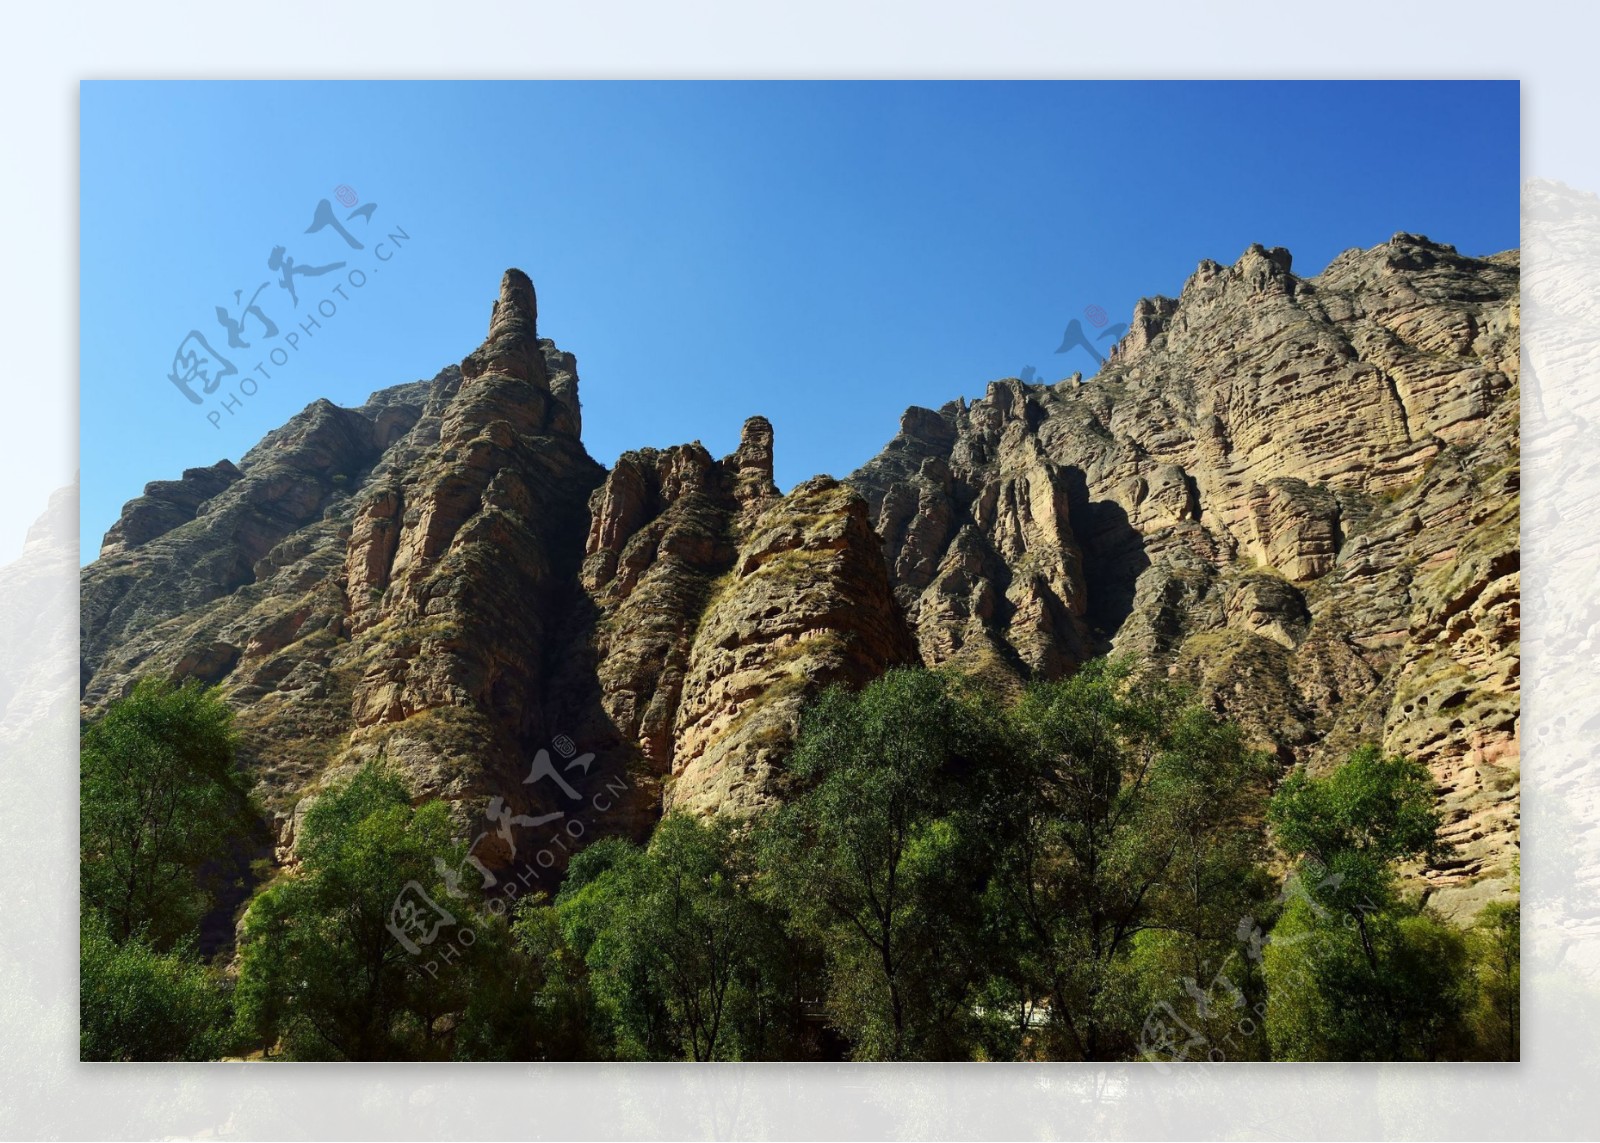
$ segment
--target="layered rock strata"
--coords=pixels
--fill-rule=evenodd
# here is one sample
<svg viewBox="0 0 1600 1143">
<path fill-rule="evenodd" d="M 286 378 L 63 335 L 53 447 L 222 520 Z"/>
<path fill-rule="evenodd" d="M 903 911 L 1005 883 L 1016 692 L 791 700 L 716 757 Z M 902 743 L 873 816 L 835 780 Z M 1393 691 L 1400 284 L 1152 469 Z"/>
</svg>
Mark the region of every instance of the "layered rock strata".
<svg viewBox="0 0 1600 1143">
<path fill-rule="evenodd" d="M 773 426 L 751 417 L 734 452 L 717 460 L 699 443 L 624 453 L 608 471 L 583 449 L 576 359 L 539 335 L 534 287 L 518 270 L 505 274 L 483 346 L 433 379 L 381 391 L 355 410 L 317 401 L 242 457 L 152 484 L 126 508 L 82 578 L 82 697 L 89 714 L 149 673 L 217 682 L 237 709 L 245 758 L 290 850 L 295 815 L 328 777 L 378 753 L 406 769 L 421 796 L 451 798 L 493 864 L 515 860 L 519 834 L 504 823 L 562 813 L 587 831 L 644 837 L 664 810 L 747 814 L 786 795 L 783 761 L 806 701 L 831 683 L 857 686 L 897 663 L 962 666 L 1008 688 L 1066 673 L 1091 656 L 1124 652 L 1187 683 L 1282 760 L 1326 768 L 1363 740 L 1425 760 L 1439 781 L 1453 858 L 1416 874 L 1442 909 L 1464 915 L 1512 889 L 1519 793 L 1518 260 L 1514 252 L 1480 260 L 1411 234 L 1345 253 L 1315 277 L 1296 277 L 1287 251 L 1252 247 L 1231 267 L 1203 261 L 1177 297 L 1142 300 L 1123 340 L 1096 378 L 1049 386 L 997 380 L 981 399 L 907 411 L 885 451 L 842 482 L 819 476 L 783 494 L 773 481 Z"/>
</svg>

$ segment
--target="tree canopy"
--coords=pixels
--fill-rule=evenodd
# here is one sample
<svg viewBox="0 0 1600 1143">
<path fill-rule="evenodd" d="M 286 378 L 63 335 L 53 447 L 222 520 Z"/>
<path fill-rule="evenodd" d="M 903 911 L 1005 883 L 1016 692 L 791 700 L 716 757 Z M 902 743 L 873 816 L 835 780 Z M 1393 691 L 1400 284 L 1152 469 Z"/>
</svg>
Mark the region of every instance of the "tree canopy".
<svg viewBox="0 0 1600 1143">
<path fill-rule="evenodd" d="M 192 682 L 179 686 L 148 679 L 82 731 L 80 771 L 80 891 L 84 908 L 102 914 L 113 937 L 122 941 L 138 933 L 157 947 L 170 947 L 194 931 L 211 900 L 206 879 L 228 855 L 231 842 L 248 831 L 250 818 L 245 783 L 237 770 L 231 712 L 216 693 Z"/>
<path fill-rule="evenodd" d="M 743 818 L 667 813 L 643 842 L 601 836 L 574 854 L 556 896 L 489 895 L 456 875 L 468 864 L 462 824 L 451 802 L 419 795 L 381 759 L 341 772 L 303 808 L 291 862 L 253 895 L 235 948 L 208 962 L 194 940 L 221 869 L 251 820 L 226 703 L 204 687 L 145 683 L 83 729 L 82 1051 L 85 1059 L 202 1059 L 224 1054 L 339 1060 L 742 1060 L 1509 1059 L 1519 1054 L 1520 914 L 1515 904 L 1491 903 L 1468 928 L 1437 915 L 1402 874 L 1447 856 L 1432 776 L 1422 764 L 1365 746 L 1325 772 L 1280 771 L 1236 726 L 1196 703 L 1182 687 L 1123 662 L 1098 661 L 1008 698 L 957 672 L 897 668 L 857 689 L 829 687 L 808 706 L 781 770 L 779 803 Z"/>
</svg>

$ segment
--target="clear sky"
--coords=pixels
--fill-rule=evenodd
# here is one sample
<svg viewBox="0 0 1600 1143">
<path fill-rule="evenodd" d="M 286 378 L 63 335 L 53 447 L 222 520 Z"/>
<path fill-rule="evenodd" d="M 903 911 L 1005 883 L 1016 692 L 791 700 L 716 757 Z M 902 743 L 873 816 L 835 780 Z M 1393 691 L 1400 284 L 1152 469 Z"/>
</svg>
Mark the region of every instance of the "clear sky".
<svg viewBox="0 0 1600 1143">
<path fill-rule="evenodd" d="M 783 489 L 820 471 L 842 476 L 878 452 L 908 404 L 936 406 L 1032 366 L 1044 381 L 1095 368 L 1082 350 L 1056 355 L 1065 325 L 1094 305 L 1121 323 L 1142 294 L 1175 293 L 1203 257 L 1230 264 L 1252 242 L 1289 247 L 1297 273 L 1316 274 L 1339 252 L 1410 230 L 1482 255 L 1519 245 L 1519 92 L 1517 83 L 298 83 L 90 82 L 81 87 L 81 443 L 83 559 L 92 559 L 121 506 L 148 482 L 243 453 L 263 434 L 318 397 L 353 406 L 381 387 L 431 377 L 482 341 L 502 270 L 520 266 L 538 287 L 541 332 L 578 357 L 587 448 L 607 466 L 625 449 L 701 440 L 715 456 L 733 449 L 744 418 L 764 413 L 776 426 L 777 479 Z M 195 406 L 168 377 L 191 329 L 237 370 Z M 302 271 L 345 262 L 320 276 L 290 274 L 300 301 L 291 304 L 276 246 Z M 308 234 L 322 200 L 359 250 L 326 225 Z M 257 390 L 230 413 L 219 402 L 246 377 Z M 247 348 L 230 349 L 217 307 L 225 307 Z M 252 296 L 277 335 L 244 310 Z"/>
</svg>

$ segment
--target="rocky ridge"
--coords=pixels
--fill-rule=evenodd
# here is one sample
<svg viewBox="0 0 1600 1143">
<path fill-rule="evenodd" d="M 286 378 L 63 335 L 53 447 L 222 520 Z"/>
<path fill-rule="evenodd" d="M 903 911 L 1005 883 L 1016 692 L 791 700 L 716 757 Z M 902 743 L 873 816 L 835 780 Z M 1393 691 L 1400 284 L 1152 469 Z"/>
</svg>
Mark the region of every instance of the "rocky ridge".
<svg viewBox="0 0 1600 1143">
<path fill-rule="evenodd" d="M 1251 247 L 1232 268 L 1203 261 L 1177 298 L 1144 300 L 1110 362 L 1090 383 L 993 382 L 982 400 L 907 411 L 885 451 L 842 482 L 819 476 L 783 494 L 772 481 L 773 426 L 754 416 L 732 455 L 716 460 L 698 443 L 625 453 L 608 472 L 583 450 L 576 359 L 538 335 L 534 287 L 518 270 L 506 273 L 483 346 L 433 379 L 381 391 L 356 410 L 316 402 L 241 458 L 154 483 L 126 508 L 82 578 L 82 697 L 89 713 L 149 672 L 217 681 L 238 709 L 246 756 L 289 853 L 295 812 L 329 775 L 380 752 L 407 769 L 423 795 L 451 798 L 469 820 L 486 807 L 583 817 L 594 831 L 644 836 L 664 808 L 747 813 L 784 796 L 782 761 L 805 700 L 833 681 L 857 685 L 896 663 L 961 664 L 1007 687 L 1067 672 L 1092 655 L 1127 651 L 1189 683 L 1284 760 L 1326 765 L 1362 738 L 1424 758 L 1441 782 L 1455 859 L 1420 874 L 1442 908 L 1468 912 L 1512 887 L 1518 796 L 1518 266 L 1515 252 L 1479 260 L 1404 233 L 1375 249 L 1348 251 L 1313 279 L 1294 276 L 1287 251 Z M 540 751 L 568 738 L 585 754 L 548 781 L 525 781 Z M 503 865 L 516 841 L 489 831 L 481 855 Z M 591 791 L 626 790 L 601 817 Z"/>
<path fill-rule="evenodd" d="M 1252 246 L 1232 268 L 1202 261 L 1177 298 L 1141 301 L 1125 339 L 1092 383 L 995 381 L 981 400 L 908 411 L 886 451 L 849 478 L 867 497 L 896 589 L 928 664 L 958 663 L 1012 683 L 1068 669 L 1092 654 L 1127 652 L 1190 683 L 1285 761 L 1327 766 L 1364 739 L 1427 761 L 1442 786 L 1447 836 L 1459 854 L 1424 876 L 1444 910 L 1471 909 L 1512 888 L 1519 792 L 1518 269 L 1516 253 L 1475 260 L 1416 235 L 1400 234 L 1378 248 L 1345 252 L 1315 278 L 1295 277 L 1287 251 Z"/>
<path fill-rule="evenodd" d="M 290 857 L 296 818 L 326 779 L 379 753 L 408 772 L 421 796 L 452 799 L 470 829 L 480 813 L 531 817 L 560 811 L 590 833 L 646 834 L 665 807 L 748 811 L 777 797 L 780 759 L 806 699 L 833 681 L 857 684 L 917 655 L 896 613 L 863 500 L 847 487 L 822 477 L 781 496 L 772 479 L 772 426 L 752 417 L 735 454 L 716 462 L 699 443 L 625 454 L 608 473 L 583 450 L 576 360 L 537 335 L 536 294 L 521 271 L 507 271 L 483 346 L 433 379 L 382 391 L 356 410 L 317 401 L 242 458 L 151 485 L 127 507 L 82 579 L 82 700 L 88 714 L 150 674 L 217 682 L 237 709 L 245 760 L 278 821 L 280 856 Z M 485 830 L 474 853 L 492 867 L 515 857 L 516 831 Z M 569 742 L 585 756 L 537 771 L 538 753 Z"/>
</svg>

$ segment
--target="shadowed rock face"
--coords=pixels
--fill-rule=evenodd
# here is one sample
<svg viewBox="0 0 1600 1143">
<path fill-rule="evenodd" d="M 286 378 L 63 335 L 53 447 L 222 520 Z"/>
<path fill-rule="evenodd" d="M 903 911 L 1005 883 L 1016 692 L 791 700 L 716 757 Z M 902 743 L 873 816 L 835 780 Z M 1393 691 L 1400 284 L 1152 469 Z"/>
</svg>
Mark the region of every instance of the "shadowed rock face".
<svg viewBox="0 0 1600 1143">
<path fill-rule="evenodd" d="M 785 796 L 782 764 L 805 701 L 831 682 L 858 685 L 897 663 L 960 664 L 1008 687 L 1065 673 L 1096 653 L 1131 651 L 1184 680 L 1283 758 L 1325 766 L 1365 738 L 1425 759 L 1442 783 L 1456 864 L 1423 873 L 1445 908 L 1469 911 L 1505 888 L 1518 834 L 1517 255 L 1474 260 L 1404 233 L 1381 247 L 1342 254 L 1317 278 L 1296 278 L 1287 252 L 1251 247 L 1232 268 L 1204 261 L 1177 298 L 1144 300 L 1107 366 L 1089 384 L 993 382 L 982 400 L 907 411 L 886 450 L 842 483 L 820 476 L 781 495 L 773 481 L 773 427 L 761 416 L 747 421 L 738 450 L 717 460 L 698 443 L 624 453 L 608 473 L 583 450 L 576 359 L 538 336 L 536 292 L 521 271 L 506 272 L 483 346 L 433 379 L 380 391 L 358 410 L 317 402 L 232 463 L 153 483 L 127 507 L 82 578 L 82 702 L 90 713 L 148 672 L 218 681 L 237 708 L 245 755 L 290 847 L 295 812 L 330 774 L 379 752 L 408 770 L 422 795 L 451 798 L 490 864 L 510 861 L 512 839 L 474 821 L 486 805 L 583 819 L 585 836 L 647 833 L 664 808 L 745 814 Z M 581 756 L 529 772 L 565 736 Z"/>
<path fill-rule="evenodd" d="M 1448 836 L 1461 851 L 1450 865 L 1425 873 L 1445 910 L 1473 909 L 1506 888 L 1518 838 L 1518 261 L 1515 252 L 1478 261 L 1414 235 L 1398 234 L 1384 246 L 1344 253 L 1315 278 L 1296 278 L 1287 251 L 1251 247 L 1232 268 L 1203 261 L 1177 298 L 1145 301 L 1109 363 L 1090 384 L 993 382 L 982 400 L 908 411 L 887 449 L 848 479 L 866 496 L 895 587 L 928 664 L 966 661 L 1004 680 L 1057 675 L 1094 653 L 1130 651 L 1187 682 L 1285 760 L 1327 766 L 1364 739 L 1426 760 L 1443 787 Z"/>
</svg>

